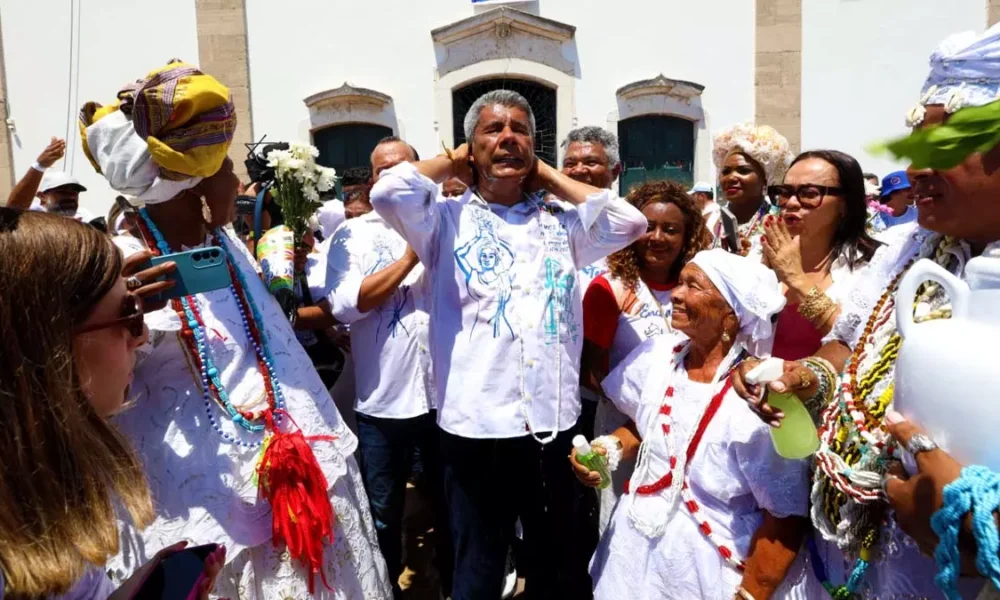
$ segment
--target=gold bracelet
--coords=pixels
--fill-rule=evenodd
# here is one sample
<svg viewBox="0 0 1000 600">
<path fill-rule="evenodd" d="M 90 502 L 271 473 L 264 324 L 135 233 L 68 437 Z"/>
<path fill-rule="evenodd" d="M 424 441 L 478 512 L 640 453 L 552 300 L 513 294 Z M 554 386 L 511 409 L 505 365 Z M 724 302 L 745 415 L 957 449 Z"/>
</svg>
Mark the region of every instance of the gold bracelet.
<svg viewBox="0 0 1000 600">
<path fill-rule="evenodd" d="M 798 306 L 798 313 L 815 326 L 818 327 L 822 326 L 837 309 L 837 305 L 823 292 L 818 287 L 813 286 L 803 302 Z"/>
</svg>

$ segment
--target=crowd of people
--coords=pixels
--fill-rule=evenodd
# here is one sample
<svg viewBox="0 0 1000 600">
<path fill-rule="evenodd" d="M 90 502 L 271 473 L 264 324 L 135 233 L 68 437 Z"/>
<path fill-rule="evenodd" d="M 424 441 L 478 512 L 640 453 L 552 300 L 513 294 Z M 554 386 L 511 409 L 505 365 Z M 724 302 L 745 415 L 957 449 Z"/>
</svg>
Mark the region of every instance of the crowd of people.
<svg viewBox="0 0 1000 600">
<path fill-rule="evenodd" d="M 622 169 L 615 135 L 598 127 L 577 128 L 564 139 L 561 169 L 536 158 L 533 108 L 515 91 L 490 91 L 472 105 L 463 121 L 466 144 L 424 160 L 401 138 L 384 138 L 372 151 L 369 181 L 344 181 L 344 198 L 325 201 L 295 256 L 299 302 L 290 315 L 272 294 L 253 250 L 261 223 L 237 213 L 237 198 L 268 193 L 238 178 L 228 154 L 237 118 L 228 88 L 192 66 L 175 61 L 120 90 L 113 104 L 87 103 L 80 113 L 83 151 L 120 197 L 105 219 L 80 208 L 80 181 L 52 169 L 68 148 L 54 138 L 0 208 L 0 327 L 5 332 L 0 361 L 0 598 L 138 598 L 156 565 L 189 546 L 215 544 L 189 597 L 400 599 L 406 488 L 415 479 L 434 516 L 432 548 L 442 596 L 464 600 L 498 599 L 515 569 L 528 599 L 806 599 L 987 598 L 1000 589 L 997 523 L 1000 475 L 982 466 L 962 464 L 894 409 L 894 374 L 901 341 L 896 312 L 924 321 L 950 317 L 952 300 L 938 283 L 921 286 L 915 307 L 894 298 L 902 276 L 922 258 L 965 280 L 969 261 L 1000 258 L 1000 184 L 996 140 L 979 144 L 949 168 L 916 165 L 878 180 L 848 154 L 829 148 L 793 154 L 785 137 L 767 124 L 735 124 L 713 136 L 718 182 L 645 181 L 620 196 L 613 187 Z M 931 71 L 907 120 L 917 134 L 1000 97 L 1000 26 L 980 36 L 949 37 L 931 57 Z M 780 455 L 771 436 L 787 416 L 769 402 L 779 394 L 795 395 L 819 430 L 816 451 L 798 459 Z M 180 252 L 201 250 L 224 261 L 228 285 L 199 293 L 173 295 Z M 756 378 L 763 360 L 782 361 L 771 382 Z M 580 455 L 582 436 L 611 475 Z M 281 212 L 264 211 L 266 231 Z"/>
</svg>

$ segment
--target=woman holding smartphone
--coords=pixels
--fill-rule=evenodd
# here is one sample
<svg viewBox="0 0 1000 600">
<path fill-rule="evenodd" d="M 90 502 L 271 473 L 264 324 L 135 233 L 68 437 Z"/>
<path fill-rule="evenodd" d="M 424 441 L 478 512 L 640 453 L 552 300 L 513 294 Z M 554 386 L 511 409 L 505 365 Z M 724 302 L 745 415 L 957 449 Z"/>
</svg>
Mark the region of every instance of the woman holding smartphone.
<svg viewBox="0 0 1000 600">
<path fill-rule="evenodd" d="M 122 408 L 128 394 L 137 348 L 147 340 L 140 294 L 161 291 L 170 284 L 140 285 L 169 271 L 173 265 L 133 274 L 146 255 L 125 265 L 111 241 L 96 229 L 73 220 L 46 213 L 0 208 L 0 290 L 4 290 L 0 307 L 0 424 L 0 569 L 2 598 L 130 598 L 160 560 L 184 548 L 184 543 L 168 546 L 129 578 L 118 591 L 103 571 L 104 565 L 120 548 L 115 505 L 122 507 L 138 530 L 150 523 L 154 510 L 140 461 L 122 435 L 106 419 Z M 225 549 L 207 556 L 197 597 L 207 600 L 214 578 L 225 561 Z M 129 292 L 123 272 L 131 275 L 134 289 Z"/>
<path fill-rule="evenodd" d="M 148 250 L 159 257 L 204 248 L 224 255 L 228 274 L 214 290 L 171 298 L 166 307 L 146 314 L 151 340 L 135 370 L 136 407 L 117 417 L 116 423 L 143 458 L 155 509 L 150 526 L 141 531 L 131 520 L 119 520 L 126 547 L 109 565 L 116 580 L 177 538 L 226 545 L 230 555 L 217 583 L 221 595 L 246 599 L 295 598 L 378 599 L 392 596 L 354 455 L 357 444 L 283 313 L 259 276 L 257 264 L 231 229 L 239 183 L 227 154 L 235 129 L 235 112 L 228 89 L 190 65 L 173 62 L 118 92 L 119 102 L 106 106 L 89 103 L 80 112 L 84 150 L 112 187 L 141 209 L 133 220 L 140 236 L 120 240 L 129 251 Z M 179 257 L 177 272 L 188 283 Z"/>
</svg>

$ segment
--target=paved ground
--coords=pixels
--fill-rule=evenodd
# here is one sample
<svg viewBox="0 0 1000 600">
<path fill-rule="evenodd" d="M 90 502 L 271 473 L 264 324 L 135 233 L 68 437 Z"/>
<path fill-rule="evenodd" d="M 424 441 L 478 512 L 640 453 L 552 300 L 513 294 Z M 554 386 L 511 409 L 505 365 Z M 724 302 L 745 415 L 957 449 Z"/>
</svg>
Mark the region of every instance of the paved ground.
<svg viewBox="0 0 1000 600">
<path fill-rule="evenodd" d="M 404 556 L 405 568 L 399 580 L 405 600 L 441 600 L 438 573 L 433 564 L 433 555 L 431 546 L 433 533 L 432 515 L 420 491 L 411 484 L 408 484 L 404 520 Z M 515 599 L 523 595 L 524 581 L 519 579 Z"/>
</svg>

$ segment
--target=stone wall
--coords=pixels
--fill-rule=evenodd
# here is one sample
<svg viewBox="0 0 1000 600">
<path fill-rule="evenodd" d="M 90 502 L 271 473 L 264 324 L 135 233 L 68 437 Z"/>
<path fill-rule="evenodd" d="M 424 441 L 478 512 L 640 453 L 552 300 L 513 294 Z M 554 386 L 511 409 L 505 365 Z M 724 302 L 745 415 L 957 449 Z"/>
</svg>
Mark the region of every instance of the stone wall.
<svg viewBox="0 0 1000 600">
<path fill-rule="evenodd" d="M 238 125 L 229 154 L 234 163 L 234 170 L 243 182 L 247 181 L 244 163 L 247 152 L 245 144 L 253 141 L 253 130 L 248 55 L 245 0 L 196 0 L 197 28 L 200 67 L 202 71 L 215 77 L 230 88 L 236 110 Z"/>
<path fill-rule="evenodd" d="M 756 0 L 755 60 L 755 122 L 770 125 L 786 136 L 794 152 L 798 152 L 801 144 L 801 89 L 802 21 L 801 0 Z"/>
</svg>

